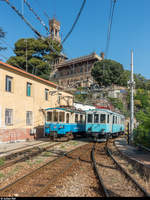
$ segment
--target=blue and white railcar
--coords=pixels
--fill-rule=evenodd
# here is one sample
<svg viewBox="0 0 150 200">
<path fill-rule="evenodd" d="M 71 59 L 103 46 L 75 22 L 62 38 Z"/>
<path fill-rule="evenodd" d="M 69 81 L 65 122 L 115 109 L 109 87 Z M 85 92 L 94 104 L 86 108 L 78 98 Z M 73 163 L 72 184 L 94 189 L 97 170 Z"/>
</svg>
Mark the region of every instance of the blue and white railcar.
<svg viewBox="0 0 150 200">
<path fill-rule="evenodd" d="M 51 136 L 57 138 L 57 137 L 68 136 L 75 136 L 79 134 L 83 134 L 85 131 L 85 112 L 76 110 L 75 109 L 63 108 L 60 107 L 56 108 L 49 108 L 45 110 L 45 136 Z"/>
<path fill-rule="evenodd" d="M 124 131 L 124 116 L 111 111 L 106 109 L 92 109 L 94 110 L 90 110 L 86 111 L 86 132 L 88 136 L 99 138 L 106 138 L 107 135 L 117 136 Z"/>
</svg>

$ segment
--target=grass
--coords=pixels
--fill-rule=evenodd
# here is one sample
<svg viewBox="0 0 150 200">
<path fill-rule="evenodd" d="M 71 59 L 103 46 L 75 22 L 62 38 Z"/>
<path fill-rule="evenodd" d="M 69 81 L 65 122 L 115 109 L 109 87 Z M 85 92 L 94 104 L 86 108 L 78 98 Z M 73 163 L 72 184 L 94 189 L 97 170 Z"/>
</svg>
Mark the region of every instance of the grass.
<svg viewBox="0 0 150 200">
<path fill-rule="evenodd" d="M 62 144 L 61 148 L 65 148 L 64 144 L 63 146 Z"/>
<path fill-rule="evenodd" d="M 41 160 L 37 160 L 33 163 L 35 164 L 39 164 L 43 161 Z"/>
<path fill-rule="evenodd" d="M 6 176 L 2 173 L 0 173 L 0 178 L 2 178 Z"/>
<path fill-rule="evenodd" d="M 78 145 L 78 142 L 74 141 L 73 140 L 72 145 Z"/>
<path fill-rule="evenodd" d="M 42 155 L 42 156 L 47 157 L 51 155 L 51 152 L 44 152 Z"/>
<path fill-rule="evenodd" d="M 5 162 L 4 158 L 1 158 L 0 161 L 0 166 L 4 164 Z"/>
</svg>

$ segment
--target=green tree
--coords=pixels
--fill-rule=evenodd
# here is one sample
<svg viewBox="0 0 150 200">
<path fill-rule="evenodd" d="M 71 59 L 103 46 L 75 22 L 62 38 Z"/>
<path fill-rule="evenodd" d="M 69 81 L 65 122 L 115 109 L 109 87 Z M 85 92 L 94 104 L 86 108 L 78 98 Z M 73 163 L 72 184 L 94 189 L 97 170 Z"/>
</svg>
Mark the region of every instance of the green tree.
<svg viewBox="0 0 150 200">
<path fill-rule="evenodd" d="M 103 60 L 101 61 L 96 63 L 93 68 L 91 74 L 93 77 L 97 82 L 100 86 L 107 86 L 105 87 L 112 85 L 112 84 L 116 84 L 120 85 L 122 84 L 122 80 L 123 76 L 122 77 L 124 70 L 122 64 L 119 63 L 115 61 L 111 60 Z"/>
<path fill-rule="evenodd" d="M 51 71 L 51 63 L 56 57 L 57 59 L 57 54 L 51 51 L 50 45 L 52 45 L 55 50 L 60 53 L 62 49 L 62 47 L 59 42 L 53 40 L 49 38 L 46 38 L 44 41 L 41 39 L 27 38 L 29 39 L 19 39 L 15 44 L 14 52 L 16 55 L 17 56 L 13 56 L 8 59 L 7 63 L 12 65 L 18 67 L 18 66 L 25 70 L 26 70 L 30 73 L 33 73 L 43 78 L 48 79 Z M 26 58 L 27 60 L 27 66 L 26 63 Z"/>
</svg>

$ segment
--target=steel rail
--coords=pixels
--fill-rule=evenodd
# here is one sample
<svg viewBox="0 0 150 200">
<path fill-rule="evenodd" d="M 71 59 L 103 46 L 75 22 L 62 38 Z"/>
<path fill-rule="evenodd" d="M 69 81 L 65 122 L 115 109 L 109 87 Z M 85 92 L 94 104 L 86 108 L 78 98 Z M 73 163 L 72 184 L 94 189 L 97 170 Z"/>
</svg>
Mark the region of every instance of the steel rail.
<svg viewBox="0 0 150 200">
<path fill-rule="evenodd" d="M 130 180 L 131 180 L 134 185 L 139 188 L 139 189 L 146 197 L 150 197 L 150 194 L 147 192 L 146 192 L 144 188 L 140 185 L 139 184 L 134 178 L 130 176 L 131 175 L 127 173 L 125 169 L 123 169 L 121 165 L 117 162 L 111 153 L 109 148 L 107 147 L 105 147 L 106 151 L 111 158 L 120 170 L 122 172 L 123 172 L 126 177 Z"/>
<path fill-rule="evenodd" d="M 38 172 L 39 171 L 43 168 L 47 166 L 55 163 L 59 160 L 65 157 L 66 155 L 67 157 L 70 153 L 74 152 L 79 149 L 83 147 L 84 146 L 81 146 L 68 152 L 63 154 L 63 155 L 60 156 L 53 160 L 48 162 L 40 167 L 27 174 L 20 178 L 10 184 L 9 184 L 4 187 L 0 189 L 0 195 L 3 193 L 7 192 L 9 190 L 16 184 L 21 183 L 21 181 L 22 181 Z M 88 144 L 84 145 L 85 146 Z"/>
<path fill-rule="evenodd" d="M 15 151 L 22 149 L 25 149 L 26 147 L 26 149 L 31 146 L 35 146 L 42 143 L 46 143 L 42 141 L 40 142 L 35 144 L 23 146 L 24 147 L 19 147 L 14 149 L 3 152 L 0 152 L 0 154 L 3 154 Z M 17 153 L 16 151 L 15 153 Z"/>
<path fill-rule="evenodd" d="M 47 192 L 47 191 L 50 187 L 53 181 L 57 179 L 59 177 L 63 175 L 68 169 L 72 167 L 74 163 L 78 161 L 81 155 L 80 155 L 76 158 L 74 158 L 76 159 L 71 162 L 61 171 L 49 181 L 49 183 L 43 188 L 32 196 L 33 197 L 41 197 L 43 194 Z"/>
<path fill-rule="evenodd" d="M 107 190 L 104 185 L 103 181 L 99 173 L 97 168 L 94 154 L 95 148 L 94 144 L 91 152 L 91 159 L 92 157 L 94 171 L 99 182 L 100 186 L 101 186 L 104 197 L 109 197 L 109 194 Z"/>
<path fill-rule="evenodd" d="M 33 157 L 43 152 L 48 150 L 48 149 L 58 145 L 62 143 L 57 143 L 55 144 L 41 148 L 39 146 L 38 149 L 36 152 L 29 152 L 29 153 L 28 155 L 24 155 L 24 156 L 18 159 L 12 160 L 8 162 L 7 162 L 0 166 L 0 170 L 4 169 L 5 167 L 5 169 L 10 166 L 12 166 L 12 165 L 22 161 L 24 161 L 31 158 L 32 157 Z M 28 153 L 29 150 L 34 150 L 35 146 L 33 149 L 28 149 L 28 152 L 27 150 L 23 152 L 22 151 L 22 155 L 24 153 Z"/>
<path fill-rule="evenodd" d="M 150 149 L 142 145 L 137 143 L 136 146 L 142 149 L 143 150 L 147 151 L 145 152 L 150 152 Z"/>
</svg>

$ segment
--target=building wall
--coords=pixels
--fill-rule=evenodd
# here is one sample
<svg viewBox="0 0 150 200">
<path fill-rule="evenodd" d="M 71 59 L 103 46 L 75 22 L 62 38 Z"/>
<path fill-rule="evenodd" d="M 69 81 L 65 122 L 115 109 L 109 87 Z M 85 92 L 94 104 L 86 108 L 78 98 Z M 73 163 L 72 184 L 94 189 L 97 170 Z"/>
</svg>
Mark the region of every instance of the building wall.
<svg viewBox="0 0 150 200">
<path fill-rule="evenodd" d="M 31 76 L 31 77 L 25 74 L 7 67 L 0 64 L 0 142 L 4 142 L 18 140 L 32 139 L 42 136 L 43 132 L 44 120 L 44 114 L 43 109 L 50 107 L 55 107 L 60 105 L 64 105 L 73 104 L 73 99 L 71 94 L 66 93 L 62 91 L 58 91 L 51 85 L 42 81 L 37 78 Z M 13 125 L 5 125 L 5 109 L 13 109 Z M 7 92 L 5 89 L 6 75 L 12 77 L 12 92 Z M 33 123 L 30 127 L 26 125 L 26 111 L 32 111 L 33 119 Z M 31 92 L 31 96 L 26 96 L 26 88 L 27 82 L 32 83 Z M 53 93 L 51 92 L 48 96 L 48 100 L 45 100 L 45 89 L 48 89 L 49 91 L 57 91 Z M 36 127 L 36 135 L 30 135 L 30 130 Z"/>
<path fill-rule="evenodd" d="M 91 75 L 91 71 L 95 63 L 96 62 L 102 60 L 102 58 L 97 55 L 95 54 L 97 53 L 92 53 L 92 54 L 74 59 L 60 63 L 57 68 L 59 70 L 56 72 L 56 76 L 58 83 L 59 81 L 59 85 L 63 85 L 65 87 L 75 88 L 80 86 L 83 87 L 87 87 L 91 85 L 94 81 L 92 76 Z"/>
</svg>

